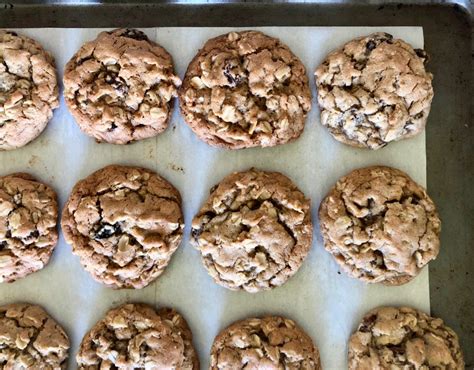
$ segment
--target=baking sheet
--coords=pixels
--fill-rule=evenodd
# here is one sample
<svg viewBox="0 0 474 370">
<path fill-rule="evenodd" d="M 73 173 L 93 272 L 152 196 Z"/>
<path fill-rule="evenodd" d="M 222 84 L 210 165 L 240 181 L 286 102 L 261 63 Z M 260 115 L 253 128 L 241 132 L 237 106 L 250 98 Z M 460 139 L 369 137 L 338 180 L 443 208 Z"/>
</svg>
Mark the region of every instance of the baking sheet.
<svg viewBox="0 0 474 370">
<path fill-rule="evenodd" d="M 203 369 L 208 367 L 210 346 L 218 331 L 238 319 L 265 314 L 280 314 L 296 320 L 308 333 L 319 347 L 324 369 L 346 368 L 347 341 L 364 312 L 374 307 L 387 304 L 406 305 L 429 311 L 429 289 L 427 268 L 409 284 L 400 287 L 368 286 L 340 274 L 336 264 L 323 248 L 317 220 L 317 209 L 322 198 L 337 179 L 351 170 L 363 166 L 378 164 L 393 166 L 405 171 L 418 183 L 426 185 L 425 133 L 412 139 L 394 143 L 376 152 L 351 148 L 336 142 L 320 124 L 312 73 L 328 52 L 354 37 L 382 30 L 406 40 L 416 48 L 423 47 L 423 32 L 421 27 L 256 27 L 269 35 L 279 37 L 305 64 L 310 79 L 314 106 L 308 117 L 304 135 L 294 143 L 272 148 L 229 151 L 211 148 L 197 139 L 175 110 L 168 130 L 160 136 L 127 146 L 100 144 L 82 134 L 67 111 L 63 101 L 44 133 L 36 141 L 24 148 L 0 154 L 0 175 L 24 170 L 56 188 L 61 207 L 75 183 L 97 169 L 112 163 L 144 166 L 155 170 L 174 184 L 181 191 L 186 226 L 184 240 L 164 274 L 153 284 L 139 291 L 108 289 L 95 282 L 83 269 L 62 236 L 48 266 L 43 270 L 12 284 L 0 284 L 0 304 L 22 301 L 40 304 L 62 324 L 70 336 L 72 346 L 69 369 L 75 368 L 74 357 L 83 334 L 111 308 L 127 301 L 145 302 L 159 306 L 172 306 L 182 313 L 190 324 Z M 191 220 L 207 197 L 209 189 L 230 172 L 246 169 L 253 166 L 261 169 L 281 171 L 289 176 L 312 201 L 313 220 L 315 227 L 313 248 L 299 272 L 280 288 L 256 294 L 229 291 L 215 284 L 202 266 L 199 254 L 188 243 Z M 173 54 L 177 72 L 182 78 L 190 60 L 207 39 L 236 28 L 150 28 L 142 30 Z M 55 56 L 60 77 L 67 61 L 84 42 L 95 38 L 100 29 L 23 29 L 17 31 L 35 38 Z"/>
</svg>

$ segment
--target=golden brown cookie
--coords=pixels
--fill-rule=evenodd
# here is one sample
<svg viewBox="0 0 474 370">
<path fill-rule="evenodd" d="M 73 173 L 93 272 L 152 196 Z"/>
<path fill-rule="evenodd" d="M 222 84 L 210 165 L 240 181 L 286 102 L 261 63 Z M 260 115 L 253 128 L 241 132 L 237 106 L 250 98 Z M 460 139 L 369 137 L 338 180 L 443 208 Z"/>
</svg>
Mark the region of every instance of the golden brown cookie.
<svg viewBox="0 0 474 370">
<path fill-rule="evenodd" d="M 0 282 L 12 282 L 41 269 L 47 264 L 56 245 L 58 237 L 57 227 L 58 209 L 56 193 L 49 186 L 37 181 L 30 175 L 23 173 L 17 173 L 6 176 L 0 177 Z"/>
<path fill-rule="evenodd" d="M 184 224 L 181 208 L 181 198 L 179 192 L 167 181 L 152 171 L 143 168 L 112 165 L 97 171 L 77 183 L 71 193 L 63 211 L 61 223 L 66 242 L 72 245 L 73 253 L 79 256 L 82 265 L 97 281 L 114 288 L 143 288 L 162 274 L 181 241 Z"/>
<path fill-rule="evenodd" d="M 150 306 L 143 304 L 125 304 L 108 312 L 83 338 L 76 359 L 80 370 L 107 369 L 166 369 L 199 370 L 199 362 L 197 354 L 192 343 L 192 334 L 184 318 L 173 309 L 163 309 L 156 311 Z"/>
<path fill-rule="evenodd" d="M 53 115 L 53 110 L 59 106 L 58 95 L 58 89 L 55 65 L 53 57 L 36 41 L 11 31 L 0 30 L 0 150 L 9 150 L 24 146 L 40 135 Z"/>
<path fill-rule="evenodd" d="M 68 351 L 70 346 L 68 337 L 60 325 L 55 322 L 40 306 L 27 304 L 9 304 L 0 307 L 0 368 L 20 370 L 27 369 L 55 370 L 66 369 L 67 365 Z"/>
<path fill-rule="evenodd" d="M 367 313 L 356 331 L 351 337 L 349 343 L 349 353 L 348 358 L 350 370 L 386 369 L 421 369 L 458 370 L 464 370 L 464 362 L 457 335 L 438 318 L 431 317 L 424 313 L 415 309 L 407 307 L 381 307 Z"/>
<path fill-rule="evenodd" d="M 164 48 L 148 39 L 143 32 L 132 29 L 117 29 L 109 32 L 101 32 L 95 40 L 84 44 L 66 65 L 64 77 L 64 96 L 68 107 L 82 131 L 98 141 L 116 144 L 124 144 L 158 135 L 167 128 L 172 106 L 172 98 L 177 96 L 177 88 L 182 83 L 175 74 L 171 56 Z"/>
<path fill-rule="evenodd" d="M 425 70 L 427 55 L 424 50 L 412 48 L 409 44 L 386 33 L 379 32 L 350 41 L 341 48 L 331 53 L 317 69 L 315 73 L 318 92 L 318 100 L 321 111 L 321 121 L 335 139 L 351 146 L 373 149 L 379 149 L 390 142 L 415 136 L 423 130 L 426 124 L 433 96 L 432 75 Z"/>
<path fill-rule="evenodd" d="M 297 272 L 311 248 L 313 226 L 311 222 L 310 202 L 289 178 L 277 172 L 266 172 L 253 169 L 246 171 L 232 174 L 223 179 L 218 185 L 211 190 L 211 195 L 193 220 L 191 243 L 201 252 L 202 260 L 209 273 L 218 284 L 233 290 L 245 290 L 249 292 L 256 292 L 273 288 L 281 285 Z"/>
<path fill-rule="evenodd" d="M 311 94 L 305 68 L 300 60 L 293 54 L 289 48 L 277 39 L 256 31 L 230 32 L 208 40 L 189 65 L 180 92 L 180 107 L 187 123 L 199 138 L 211 145 L 231 149 L 237 149 L 260 146 L 265 147 L 286 143 L 297 139 L 303 131 L 306 116 L 311 107 Z"/>
<path fill-rule="evenodd" d="M 319 211 L 320 227 L 326 250 L 332 254 L 342 269 L 352 277 L 371 283 L 383 283 L 387 285 L 396 285 L 405 284 L 415 277 L 428 262 L 436 258 L 439 251 L 441 223 L 434 204 L 424 189 L 413 181 L 408 175 L 399 170 L 389 167 L 375 166 L 356 170 L 341 178 L 330 191 L 321 203 Z"/>
<path fill-rule="evenodd" d="M 294 321 L 279 316 L 268 316 L 261 318 L 251 318 L 237 322 L 222 331 L 215 339 L 211 349 L 211 370 L 226 369 L 232 370 L 247 369 L 286 369 L 317 370 L 321 369 L 319 352 L 312 340 Z"/>
</svg>

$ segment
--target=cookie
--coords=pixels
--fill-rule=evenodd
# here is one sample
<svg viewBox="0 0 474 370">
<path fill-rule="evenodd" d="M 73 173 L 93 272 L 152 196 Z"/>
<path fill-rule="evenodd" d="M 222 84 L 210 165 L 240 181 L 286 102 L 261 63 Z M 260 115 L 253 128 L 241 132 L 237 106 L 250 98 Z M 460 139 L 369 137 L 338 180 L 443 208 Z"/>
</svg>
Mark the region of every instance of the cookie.
<svg viewBox="0 0 474 370">
<path fill-rule="evenodd" d="M 61 222 L 65 240 L 72 245 L 73 253 L 79 257 L 82 265 L 92 276 L 95 280 L 113 288 L 143 288 L 162 274 L 181 241 L 184 224 L 181 208 L 181 198 L 179 192 L 167 181 L 152 171 L 143 168 L 112 165 L 97 171 L 77 183 L 71 193 L 63 211 Z"/>
<path fill-rule="evenodd" d="M 67 369 L 67 364 L 68 352 L 70 345 L 68 337 L 60 325 L 43 310 L 40 306 L 28 304 L 9 304 L 0 307 L 0 368 L 5 369 L 37 369 L 48 370 Z"/>
<path fill-rule="evenodd" d="M 105 369 L 176 369 L 199 370 L 199 362 L 197 354 L 192 344 L 192 334 L 184 318 L 173 309 L 163 309 L 156 311 L 150 306 L 143 304 L 125 304 L 108 312 L 83 338 L 76 359 L 80 370 Z"/>
<path fill-rule="evenodd" d="M 464 370 L 464 362 L 457 336 L 454 331 L 445 325 L 441 319 L 432 317 L 418 310 L 407 307 L 382 307 L 373 310 L 366 314 L 357 330 L 351 337 L 349 343 L 349 353 L 348 358 L 350 370 L 376 369 L 429 369 Z"/>
<path fill-rule="evenodd" d="M 439 252 L 441 223 L 434 204 L 423 188 L 417 184 L 406 174 L 399 170 L 389 167 L 375 166 L 355 170 L 338 181 L 321 203 L 319 211 L 320 228 L 326 250 L 331 253 L 342 269 L 352 277 L 371 283 L 383 283 L 387 285 L 402 285 L 413 279 L 429 261 L 435 259 Z"/>
<path fill-rule="evenodd" d="M 321 122 L 336 140 L 355 147 L 378 149 L 391 142 L 412 137 L 423 131 L 427 121 L 433 96 L 432 74 L 426 71 L 427 54 L 424 50 L 412 48 L 409 44 L 386 33 L 379 32 L 350 41 L 341 48 L 331 53 L 317 69 L 315 73 L 319 104 L 321 112 Z"/>
<path fill-rule="evenodd" d="M 180 106 L 186 122 L 200 139 L 213 146 L 231 149 L 274 146 L 292 141 L 298 138 L 303 131 L 307 114 L 311 107 L 311 94 L 305 68 L 300 60 L 293 54 L 289 48 L 277 39 L 255 31 L 233 32 L 208 40 L 189 65 L 180 92 Z"/>
<path fill-rule="evenodd" d="M 10 31 L 0 30 L 0 150 L 10 150 L 24 146 L 40 135 L 53 115 L 53 110 L 59 106 L 56 72 L 54 59 L 39 43 L 34 40 Z"/>
<path fill-rule="evenodd" d="M 41 269 L 47 264 L 56 245 L 58 238 L 57 226 L 58 210 L 56 193 L 49 186 L 37 181 L 30 175 L 23 173 L 17 173 L 6 176 L 0 177 L 0 282 L 12 282 Z"/>
<path fill-rule="evenodd" d="M 191 242 L 201 253 L 203 263 L 209 273 L 217 283 L 229 289 L 253 292 L 271 289 L 281 285 L 297 272 L 311 247 L 313 226 L 311 221 L 310 202 L 289 178 L 277 172 L 267 172 L 251 169 L 246 171 L 229 175 L 211 190 L 211 195 L 193 220 Z"/>
<path fill-rule="evenodd" d="M 171 56 L 164 48 L 150 40 L 143 32 L 133 29 L 117 29 L 109 32 L 101 32 L 95 40 L 84 44 L 66 65 L 64 77 L 64 95 L 66 103 L 80 128 L 84 133 L 94 138 L 99 142 L 106 142 L 114 144 L 124 144 L 158 135 L 167 128 L 172 106 L 172 98 L 177 96 L 177 88 L 182 83 L 175 74 Z"/>
<path fill-rule="evenodd" d="M 317 370 L 321 369 L 319 352 L 311 339 L 294 321 L 279 316 L 268 316 L 261 318 L 251 318 L 237 322 L 222 331 L 215 339 L 211 349 L 211 361 L 210 370 L 225 369 L 298 369 Z"/>
</svg>

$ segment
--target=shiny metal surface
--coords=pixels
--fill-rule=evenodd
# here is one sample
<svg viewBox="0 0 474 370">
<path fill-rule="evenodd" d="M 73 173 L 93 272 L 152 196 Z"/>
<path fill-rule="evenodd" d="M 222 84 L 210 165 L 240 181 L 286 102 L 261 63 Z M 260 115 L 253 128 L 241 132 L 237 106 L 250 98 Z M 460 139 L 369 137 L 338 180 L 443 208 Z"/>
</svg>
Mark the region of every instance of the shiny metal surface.
<svg viewBox="0 0 474 370">
<path fill-rule="evenodd" d="M 204 3 L 188 2 L 168 2 L 146 3 L 135 1 L 126 3 L 89 1 L 63 2 L 16 1 L 0 3 L 0 27 L 98 27 L 203 26 L 246 26 L 285 25 L 292 26 L 419 25 L 424 27 L 425 48 L 431 56 L 429 68 L 434 74 L 435 97 L 427 128 L 428 190 L 438 206 L 443 223 L 441 254 L 437 260 L 430 264 L 430 286 L 432 314 L 442 317 L 460 336 L 465 355 L 467 369 L 474 368 L 474 197 L 474 150 L 472 110 L 472 4 L 468 1 L 447 2 L 443 1 L 393 2 L 371 1 L 324 1 L 309 3 L 281 2 L 276 3 L 208 2 Z"/>
</svg>

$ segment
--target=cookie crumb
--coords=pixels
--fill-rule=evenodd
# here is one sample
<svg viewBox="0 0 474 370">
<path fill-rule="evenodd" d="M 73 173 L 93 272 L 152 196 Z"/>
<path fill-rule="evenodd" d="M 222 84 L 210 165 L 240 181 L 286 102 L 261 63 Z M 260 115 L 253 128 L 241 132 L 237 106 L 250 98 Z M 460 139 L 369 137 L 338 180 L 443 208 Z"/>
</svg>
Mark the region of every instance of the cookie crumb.
<svg viewBox="0 0 474 370">
<path fill-rule="evenodd" d="M 170 163 L 169 162 L 168 167 L 174 171 L 183 173 L 184 174 L 185 172 L 183 167 L 176 165 L 172 163 Z"/>
</svg>

